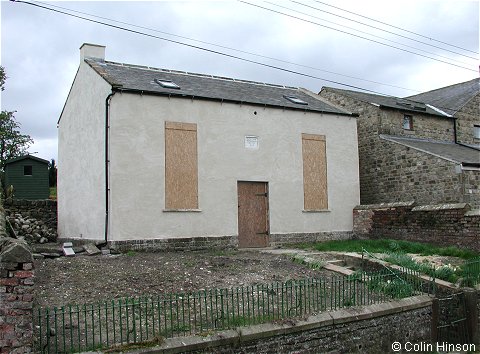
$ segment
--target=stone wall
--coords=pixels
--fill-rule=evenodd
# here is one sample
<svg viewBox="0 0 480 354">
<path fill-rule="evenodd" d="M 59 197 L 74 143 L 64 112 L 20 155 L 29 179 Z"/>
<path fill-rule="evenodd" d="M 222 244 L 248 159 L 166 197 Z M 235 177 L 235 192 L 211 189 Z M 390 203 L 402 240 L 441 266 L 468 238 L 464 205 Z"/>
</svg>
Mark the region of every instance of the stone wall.
<svg viewBox="0 0 480 354">
<path fill-rule="evenodd" d="M 462 173 L 463 193 L 464 199 L 463 201 L 469 204 L 474 208 L 480 209 L 480 170 L 471 169 L 473 170 L 463 170 Z"/>
<path fill-rule="evenodd" d="M 474 138 L 473 131 L 473 125 L 480 125 L 480 93 L 473 98 L 459 111 L 454 115 L 457 119 L 457 136 L 458 142 L 466 144 L 473 144 L 480 145 L 480 139 Z"/>
<path fill-rule="evenodd" d="M 180 238 L 158 239 L 132 240 L 120 241 L 108 241 L 109 249 L 121 252 L 125 252 L 130 250 L 141 251 L 192 251 L 212 249 L 218 250 L 236 248 L 238 247 L 238 236 L 226 236 L 222 237 L 196 237 Z M 319 242 L 333 240 L 342 240 L 351 239 L 354 234 L 350 231 L 335 231 L 331 232 L 305 233 L 277 234 L 270 234 L 270 246 L 275 247 L 298 243 Z M 83 240 L 63 238 L 58 241 L 64 242 L 69 241 L 76 245 L 84 244 L 89 242 L 98 243 L 102 241 Z"/>
<path fill-rule="evenodd" d="M 454 142 L 455 141 L 454 130 L 454 119 L 423 114 L 415 112 L 404 112 L 392 109 L 378 109 L 380 118 L 380 123 L 379 133 L 382 134 L 410 137 L 430 139 L 434 140 Z M 413 118 L 413 129 L 409 130 L 403 129 L 403 122 L 404 114 L 411 115 Z"/>
<path fill-rule="evenodd" d="M 457 171 L 455 163 L 411 148 L 397 143 L 379 138 L 377 142 L 371 145 L 370 152 L 371 156 L 369 160 L 364 163 L 364 168 L 370 172 L 363 175 L 362 188 L 362 204 L 374 204 L 388 202 L 396 202 L 408 200 L 414 200 L 419 204 L 430 204 L 463 202 L 467 201 L 480 208 L 480 199 L 477 194 L 471 194 L 465 195 L 464 180 L 464 174 L 467 173 L 467 180 L 480 178 L 480 171 Z"/>
<path fill-rule="evenodd" d="M 374 205 L 366 205 L 358 206 L 353 210 L 354 224 L 353 230 L 356 237 L 363 238 L 386 238 L 430 243 L 442 246 L 455 246 L 480 252 L 480 210 L 470 211 L 470 207 L 466 203 L 414 206 L 414 202 L 408 203 L 389 203 Z"/>
<path fill-rule="evenodd" d="M 419 296 L 391 302 L 356 308 L 351 308 L 325 313 L 310 317 L 304 320 L 291 320 L 273 324 L 264 324 L 224 331 L 214 335 L 205 337 L 169 338 L 159 347 L 145 350 L 144 353 L 186 352 L 191 353 L 309 353 L 315 352 L 348 353 L 387 353 L 392 352 L 392 342 L 399 342 L 403 344 L 409 343 L 430 343 L 431 329 L 431 303 L 432 299 L 427 296 Z"/>
<path fill-rule="evenodd" d="M 23 241 L 4 237 L 0 237 L 0 353 L 31 353 L 33 340 L 33 296 L 34 274 L 34 267 L 32 254 L 27 244 Z"/>
<path fill-rule="evenodd" d="M 15 231 L 17 236 L 26 240 L 31 243 L 34 242 L 39 243 L 54 242 L 57 238 L 57 202 L 54 200 L 15 200 L 11 201 L 5 201 L 5 209 L 7 218 Z"/>
<path fill-rule="evenodd" d="M 414 200 L 419 204 L 455 203 L 462 202 L 468 203 L 473 207 L 480 207 L 480 193 L 479 189 L 480 171 L 458 171 L 454 163 L 382 138 L 381 134 L 422 138 L 454 142 L 453 119 L 425 115 L 420 113 L 413 114 L 415 128 L 411 131 L 402 129 L 402 123 L 403 114 L 400 110 L 386 109 L 381 109 L 371 104 L 350 98 L 331 90 L 323 88 L 320 95 L 333 103 L 358 114 L 357 123 L 359 150 L 360 195 L 362 204 L 373 204 Z M 478 120 L 478 115 L 473 119 L 471 113 L 476 109 L 468 103 L 466 110 L 471 115 L 467 124 L 468 128 L 462 128 L 463 136 L 474 134 L 472 119 Z"/>
<path fill-rule="evenodd" d="M 224 237 L 203 237 L 156 239 L 117 241 L 109 241 L 108 243 L 110 248 L 122 252 L 131 250 L 142 251 L 189 251 L 213 249 L 228 249 L 237 247 L 238 243 L 238 238 L 235 236 L 226 236 Z M 75 244 L 81 242 L 78 240 L 70 240 Z"/>
</svg>

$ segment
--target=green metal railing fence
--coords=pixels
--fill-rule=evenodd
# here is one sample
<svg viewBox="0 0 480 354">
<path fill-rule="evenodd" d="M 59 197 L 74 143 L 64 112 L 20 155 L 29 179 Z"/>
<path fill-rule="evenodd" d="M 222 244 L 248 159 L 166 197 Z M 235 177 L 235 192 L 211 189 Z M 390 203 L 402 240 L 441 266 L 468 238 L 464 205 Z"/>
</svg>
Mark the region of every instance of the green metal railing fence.
<svg viewBox="0 0 480 354">
<path fill-rule="evenodd" d="M 463 266 L 463 277 L 464 281 L 462 285 L 467 286 L 475 286 L 479 284 L 480 284 L 480 257 L 469 260 L 467 261 L 466 261 Z"/>
<path fill-rule="evenodd" d="M 293 280 L 281 283 L 262 284 L 225 289 L 213 289 L 183 294 L 179 293 L 145 297 L 118 299 L 93 304 L 73 305 L 51 308 L 40 308 L 35 310 L 36 346 L 39 353 L 70 353 L 110 347 L 114 345 L 145 342 L 159 337 L 170 337 L 209 333 L 213 331 L 289 318 L 293 318 L 346 307 L 373 304 L 413 295 L 421 292 L 422 284 L 417 272 L 408 269 L 398 270 L 386 269 L 375 273 L 356 273 L 347 277 L 334 276 L 329 278 L 320 278 Z"/>
</svg>

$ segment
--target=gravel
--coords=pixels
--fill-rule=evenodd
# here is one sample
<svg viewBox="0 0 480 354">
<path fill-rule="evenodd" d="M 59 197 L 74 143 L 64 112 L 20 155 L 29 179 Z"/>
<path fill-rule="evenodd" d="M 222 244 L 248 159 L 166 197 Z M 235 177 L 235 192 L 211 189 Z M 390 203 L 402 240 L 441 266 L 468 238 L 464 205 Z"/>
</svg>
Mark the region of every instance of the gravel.
<svg viewBox="0 0 480 354">
<path fill-rule="evenodd" d="M 331 272 L 321 269 L 311 269 L 304 265 L 293 262 L 291 256 L 280 254 L 269 254 L 256 251 L 206 251 L 202 252 L 161 252 L 155 253 L 137 252 L 115 255 L 104 255 L 90 256 L 83 254 L 72 257 L 61 257 L 53 259 L 35 259 L 35 298 L 38 307 L 58 307 L 70 304 L 79 304 L 110 300 L 115 298 L 132 297 L 174 292 L 187 292 L 213 288 L 227 288 L 303 278 L 312 277 L 330 276 Z"/>
</svg>

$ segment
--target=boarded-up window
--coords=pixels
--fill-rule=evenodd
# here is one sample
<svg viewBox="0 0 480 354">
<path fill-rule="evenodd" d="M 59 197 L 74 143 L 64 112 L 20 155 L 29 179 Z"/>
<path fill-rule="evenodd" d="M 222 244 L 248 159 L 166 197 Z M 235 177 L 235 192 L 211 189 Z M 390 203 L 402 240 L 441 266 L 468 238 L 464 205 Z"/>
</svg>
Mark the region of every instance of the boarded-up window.
<svg viewBox="0 0 480 354">
<path fill-rule="evenodd" d="M 326 141 L 325 136 L 321 135 L 302 134 L 303 173 L 304 193 L 304 210 L 324 210 L 328 208 L 327 177 L 326 146 Z"/>
<path fill-rule="evenodd" d="M 165 209 L 198 209 L 198 177 L 197 154 L 197 125 L 193 123 L 185 123 L 165 122 Z"/>
</svg>

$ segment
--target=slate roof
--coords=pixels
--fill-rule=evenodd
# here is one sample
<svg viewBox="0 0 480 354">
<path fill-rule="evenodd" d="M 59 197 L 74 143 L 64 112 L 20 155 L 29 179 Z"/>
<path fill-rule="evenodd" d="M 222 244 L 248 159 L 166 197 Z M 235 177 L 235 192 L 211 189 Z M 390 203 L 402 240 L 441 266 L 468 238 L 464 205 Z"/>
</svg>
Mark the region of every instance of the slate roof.
<svg viewBox="0 0 480 354">
<path fill-rule="evenodd" d="M 424 139 L 394 136 L 380 135 L 382 139 L 395 142 L 412 148 L 418 150 L 452 161 L 469 165 L 475 165 L 480 167 L 480 151 L 475 148 L 449 142 L 435 141 Z"/>
<path fill-rule="evenodd" d="M 201 74 L 118 63 L 95 58 L 85 58 L 85 62 L 88 64 L 110 84 L 121 89 L 163 95 L 167 95 L 190 98 L 198 98 L 223 101 L 246 103 L 307 111 L 323 112 L 344 115 L 353 115 L 351 113 L 331 105 L 313 93 L 309 94 L 302 89 L 291 87 Z M 154 80 L 167 80 L 172 81 L 180 87 L 180 89 L 162 87 Z M 296 97 L 309 104 L 296 104 L 283 97 L 287 95 Z"/>
<path fill-rule="evenodd" d="M 379 106 L 381 108 L 387 108 L 398 109 L 406 112 L 421 113 L 444 117 L 449 117 L 450 115 L 435 107 L 427 105 L 420 100 L 416 100 L 405 98 L 366 93 L 358 91 L 340 89 L 328 87 L 324 87 L 323 89 L 347 96 L 357 100 Z"/>
<path fill-rule="evenodd" d="M 441 88 L 415 95 L 407 97 L 409 99 L 417 100 L 428 103 L 435 106 L 452 115 L 458 111 L 472 98 L 480 93 L 480 77 L 472 80 L 465 82 Z"/>
</svg>

